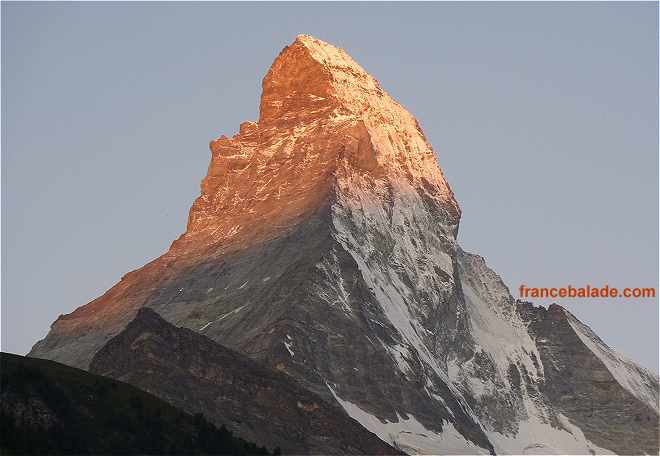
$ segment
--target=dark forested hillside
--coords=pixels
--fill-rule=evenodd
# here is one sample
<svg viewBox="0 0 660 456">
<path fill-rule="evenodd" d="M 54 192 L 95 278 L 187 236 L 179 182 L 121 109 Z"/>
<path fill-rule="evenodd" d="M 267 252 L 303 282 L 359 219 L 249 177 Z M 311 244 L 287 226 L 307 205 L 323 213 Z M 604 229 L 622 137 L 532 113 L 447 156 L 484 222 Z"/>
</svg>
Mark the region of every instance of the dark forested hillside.
<svg viewBox="0 0 660 456">
<path fill-rule="evenodd" d="M 219 429 L 206 421 L 202 415 L 189 415 L 147 393 L 127 384 L 50 361 L 0 353 L 1 377 L 0 402 L 0 453 L 5 454 L 188 454 L 269 455 L 266 450 L 236 437 L 223 427 Z"/>
</svg>

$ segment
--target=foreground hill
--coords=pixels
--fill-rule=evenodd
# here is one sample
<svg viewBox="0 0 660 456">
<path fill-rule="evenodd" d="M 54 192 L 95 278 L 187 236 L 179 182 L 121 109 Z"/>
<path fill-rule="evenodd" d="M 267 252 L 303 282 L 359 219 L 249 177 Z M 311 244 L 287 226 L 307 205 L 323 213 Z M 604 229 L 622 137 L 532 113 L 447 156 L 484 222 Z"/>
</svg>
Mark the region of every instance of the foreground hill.
<svg viewBox="0 0 660 456">
<path fill-rule="evenodd" d="M 0 453 L 5 454 L 194 454 L 269 455 L 265 449 L 235 437 L 223 427 L 219 429 L 207 422 L 201 415 L 193 416 L 183 412 L 153 396 L 130 385 L 53 362 L 4 353 L 0 353 Z"/>
<path fill-rule="evenodd" d="M 133 384 L 190 413 L 202 413 L 218 426 L 225 426 L 239 436 L 270 448 L 281 448 L 284 454 L 348 455 L 366 454 L 373 455 L 400 454 L 352 419 L 333 401 L 327 402 L 317 395 L 306 390 L 288 375 L 265 367 L 192 331 L 169 324 L 155 312 L 143 307 L 125 330 L 109 342 L 94 358 L 90 366 L 91 371 Z"/>
</svg>

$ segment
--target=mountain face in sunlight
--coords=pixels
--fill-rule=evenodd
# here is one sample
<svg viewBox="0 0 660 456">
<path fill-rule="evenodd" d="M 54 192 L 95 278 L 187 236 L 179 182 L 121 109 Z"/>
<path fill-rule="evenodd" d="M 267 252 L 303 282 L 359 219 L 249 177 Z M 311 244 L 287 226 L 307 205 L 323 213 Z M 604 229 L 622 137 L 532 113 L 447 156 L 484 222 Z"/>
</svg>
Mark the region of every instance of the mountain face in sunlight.
<svg viewBox="0 0 660 456">
<path fill-rule="evenodd" d="M 559 305 L 545 309 L 515 300 L 501 280 L 479 256 L 464 252 L 456 241 L 461 211 L 418 122 L 342 49 L 302 34 L 277 57 L 264 79 L 258 122 L 244 122 L 235 136 L 211 141 L 211 162 L 189 216 L 187 230 L 164 255 L 128 275 L 99 298 L 56 321 L 45 339 L 37 343 L 30 354 L 86 369 L 98 353 L 134 319 L 140 308 L 149 307 L 171 324 L 197 332 L 272 369 L 288 374 L 323 400 L 341 405 L 345 412 L 384 441 L 408 453 L 521 454 L 658 453 L 658 377 L 611 351 L 591 330 Z"/>
</svg>

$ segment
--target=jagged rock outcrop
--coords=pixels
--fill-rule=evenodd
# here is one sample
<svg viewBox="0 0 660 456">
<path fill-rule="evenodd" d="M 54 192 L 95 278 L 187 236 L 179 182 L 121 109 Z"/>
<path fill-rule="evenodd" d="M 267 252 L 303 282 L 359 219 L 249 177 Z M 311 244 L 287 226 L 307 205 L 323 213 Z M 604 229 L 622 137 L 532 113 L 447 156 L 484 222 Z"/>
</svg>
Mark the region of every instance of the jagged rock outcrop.
<svg viewBox="0 0 660 456">
<path fill-rule="evenodd" d="M 202 413 L 218 426 L 224 426 L 235 433 L 272 450 L 279 447 L 284 454 L 382 454 L 401 454 L 347 416 L 335 402 L 329 403 L 298 385 L 296 381 L 286 374 L 269 369 L 192 331 L 170 325 L 149 308 L 142 308 L 132 322 L 97 353 L 90 366 L 90 371 L 135 385 L 192 414 Z"/>
<path fill-rule="evenodd" d="M 658 451 L 658 380 L 656 375 L 620 357 L 595 336 L 592 331 L 559 305 L 553 305 L 548 309 L 516 301 L 498 276 L 489 269 L 481 257 L 459 251 L 458 260 L 464 307 L 459 311 L 467 316 L 467 331 L 456 339 L 458 349 L 448 357 L 448 371 L 451 378 L 472 405 L 497 451 L 504 454 L 653 454 Z"/>
<path fill-rule="evenodd" d="M 518 305 L 521 316 L 527 323 L 537 345 L 544 371 L 543 393 L 554 409 L 578 425 L 586 438 L 618 454 L 654 454 L 658 452 L 659 429 L 658 424 L 658 389 L 657 378 L 654 374 L 613 352 L 586 326 L 578 321 L 570 312 L 557 305 L 551 305 L 547 310 L 521 301 Z"/>
<path fill-rule="evenodd" d="M 87 368 L 94 355 L 132 320 L 140 307 L 150 307 L 171 323 L 196 331 L 265 365 L 283 371 L 327 401 L 337 400 L 347 413 L 384 440 L 410 453 L 493 453 L 515 454 L 555 451 L 567 454 L 585 454 L 615 449 L 611 432 L 585 432 L 583 417 L 560 405 L 549 380 L 585 369 L 588 363 L 545 366 L 548 355 L 537 333 L 497 275 L 479 257 L 462 252 L 456 241 L 461 212 L 417 121 L 342 50 L 308 36 L 300 36 L 278 56 L 264 79 L 259 121 L 243 123 L 235 136 L 211 141 L 212 159 L 199 196 L 191 209 L 187 229 L 166 254 L 127 276 L 103 296 L 55 322 L 47 338 L 35 345 L 31 354 Z M 655 448 L 648 438 L 657 409 L 637 432 L 626 409 L 612 406 L 621 413 L 621 428 L 634 434 L 624 442 L 631 454 Z M 658 396 L 658 377 L 631 368 L 626 381 L 614 375 L 613 391 L 627 390 L 628 383 L 646 383 L 645 402 Z M 583 356 L 602 359 L 601 354 L 588 347 Z M 614 354 L 607 370 L 622 364 Z"/>
</svg>

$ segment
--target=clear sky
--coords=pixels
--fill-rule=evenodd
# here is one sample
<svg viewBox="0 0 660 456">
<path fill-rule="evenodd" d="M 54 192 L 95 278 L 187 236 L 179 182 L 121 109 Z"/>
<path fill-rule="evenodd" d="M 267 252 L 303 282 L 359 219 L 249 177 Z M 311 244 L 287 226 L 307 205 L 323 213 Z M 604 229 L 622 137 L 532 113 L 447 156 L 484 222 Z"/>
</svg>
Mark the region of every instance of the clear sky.
<svg viewBox="0 0 660 456">
<path fill-rule="evenodd" d="M 209 160 L 208 141 L 222 134 L 234 135 L 240 122 L 257 118 L 261 79 L 279 50 L 303 32 L 344 48 L 419 119 L 463 210 L 459 239 L 466 250 L 481 253 L 517 295 L 518 286 L 600 285 L 658 287 L 658 120 L 657 3 L 526 4 L 522 3 L 328 4 L 159 4 L 99 3 L 15 4 L 2 2 L 2 350 L 25 354 L 34 342 L 45 335 L 51 322 L 104 292 L 125 273 L 160 255 L 185 228 L 188 208 L 197 194 Z M 658 371 L 658 298 L 641 301 L 561 301 L 615 349 Z"/>
</svg>

